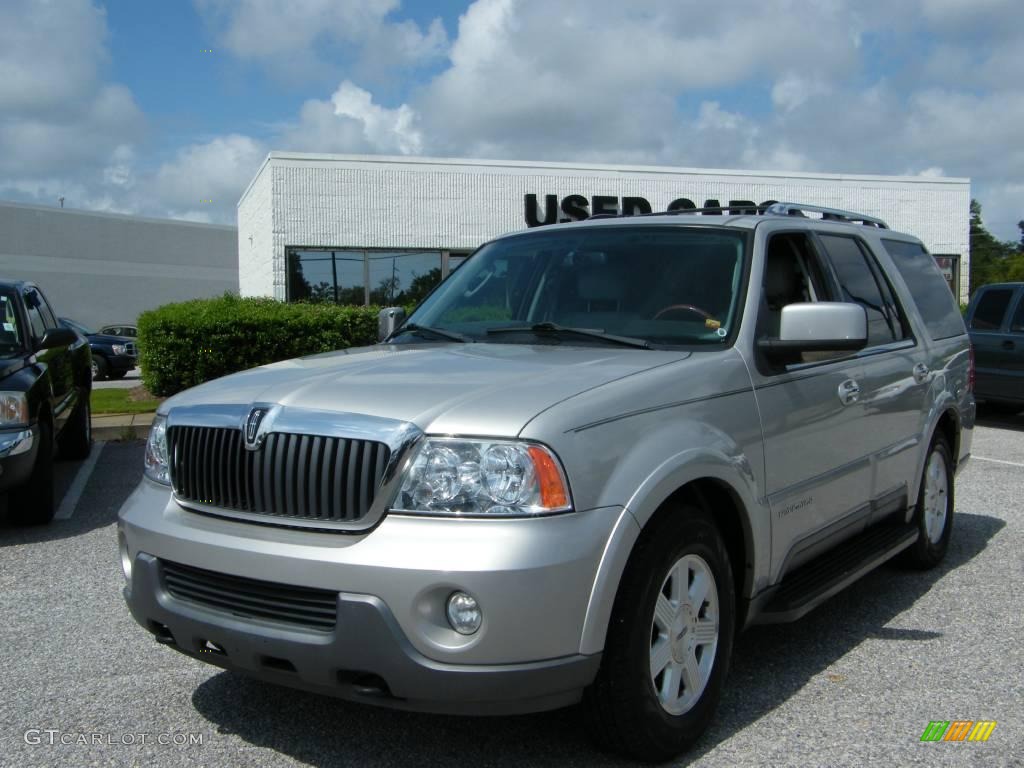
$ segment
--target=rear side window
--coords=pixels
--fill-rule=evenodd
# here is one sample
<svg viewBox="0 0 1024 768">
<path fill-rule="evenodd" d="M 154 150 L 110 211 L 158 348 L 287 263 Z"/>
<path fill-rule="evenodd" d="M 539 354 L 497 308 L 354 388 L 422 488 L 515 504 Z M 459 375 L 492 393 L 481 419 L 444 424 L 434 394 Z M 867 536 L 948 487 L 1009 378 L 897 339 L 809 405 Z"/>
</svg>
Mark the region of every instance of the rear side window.
<svg viewBox="0 0 1024 768">
<path fill-rule="evenodd" d="M 1012 320 L 1011 319 L 1010 331 L 1016 333 L 1024 333 L 1024 296 L 1022 296 L 1018 303 L 1017 308 Z"/>
<path fill-rule="evenodd" d="M 977 303 L 972 316 L 970 325 L 973 330 L 1000 330 L 1014 292 L 1013 288 L 999 288 L 984 291 Z"/>
<path fill-rule="evenodd" d="M 910 292 L 931 337 L 936 340 L 957 336 L 965 333 L 965 327 L 956 301 L 934 259 L 921 244 L 894 240 L 882 240 L 884 246 L 891 257 Z"/>
<path fill-rule="evenodd" d="M 871 265 L 866 254 L 854 238 L 821 234 L 820 238 L 825 247 L 840 283 L 842 301 L 858 303 L 866 309 L 868 324 L 868 346 L 890 343 L 906 338 L 907 334 L 890 287 L 878 270 Z"/>
</svg>

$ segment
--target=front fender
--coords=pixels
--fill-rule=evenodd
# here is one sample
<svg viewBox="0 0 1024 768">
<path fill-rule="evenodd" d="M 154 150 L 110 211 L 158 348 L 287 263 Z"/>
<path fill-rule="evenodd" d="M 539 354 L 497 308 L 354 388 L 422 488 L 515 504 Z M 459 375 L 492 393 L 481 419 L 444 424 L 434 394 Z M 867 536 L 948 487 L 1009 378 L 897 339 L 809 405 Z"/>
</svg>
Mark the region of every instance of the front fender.
<svg viewBox="0 0 1024 768">
<path fill-rule="evenodd" d="M 739 443 L 723 432 L 702 422 L 674 420 L 646 433 L 646 438 L 615 466 L 604 488 L 605 498 L 617 498 L 624 510 L 610 536 L 595 577 L 581 640 L 581 653 L 595 653 L 602 650 L 617 590 L 630 555 L 643 528 L 666 501 L 681 487 L 698 480 L 714 480 L 734 498 L 739 508 L 748 563 L 746 584 L 741 585 L 746 596 L 763 587 L 766 580 L 770 549 L 770 515 L 758 492 L 763 465 L 758 441 L 753 443 L 753 460 Z M 694 446 L 678 451 L 679 444 Z M 625 489 L 631 489 L 624 498 L 619 496 Z"/>
</svg>

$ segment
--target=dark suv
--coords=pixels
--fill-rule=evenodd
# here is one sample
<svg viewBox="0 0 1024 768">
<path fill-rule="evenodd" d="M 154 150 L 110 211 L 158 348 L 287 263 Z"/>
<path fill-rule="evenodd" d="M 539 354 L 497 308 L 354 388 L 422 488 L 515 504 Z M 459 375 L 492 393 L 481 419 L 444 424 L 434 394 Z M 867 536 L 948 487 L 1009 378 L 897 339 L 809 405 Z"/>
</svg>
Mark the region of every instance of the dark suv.
<svg viewBox="0 0 1024 768">
<path fill-rule="evenodd" d="M 976 291 L 965 315 L 976 358 L 976 396 L 991 408 L 1012 412 L 1024 411 L 1024 283 L 1002 283 L 983 286 Z"/>
<path fill-rule="evenodd" d="M 92 358 L 92 375 L 94 380 L 121 379 L 137 364 L 137 354 L 135 341 L 130 338 L 97 332 L 69 318 L 62 317 L 57 319 L 60 325 L 75 331 L 85 337 L 90 347 Z"/>
<path fill-rule="evenodd" d="M 41 524 L 49 522 L 54 514 L 53 459 L 56 452 L 67 458 L 86 458 L 91 448 L 90 410 L 91 375 L 89 346 L 76 332 L 61 326 L 40 289 L 31 283 L 0 281 L 0 492 L 8 492 L 8 516 L 19 524 Z"/>
</svg>

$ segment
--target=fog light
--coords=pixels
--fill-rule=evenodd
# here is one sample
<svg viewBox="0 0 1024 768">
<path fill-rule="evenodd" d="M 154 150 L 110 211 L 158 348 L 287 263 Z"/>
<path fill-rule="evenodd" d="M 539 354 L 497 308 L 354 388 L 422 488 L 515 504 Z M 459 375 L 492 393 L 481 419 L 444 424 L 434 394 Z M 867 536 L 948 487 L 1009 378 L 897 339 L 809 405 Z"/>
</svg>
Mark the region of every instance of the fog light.
<svg viewBox="0 0 1024 768">
<path fill-rule="evenodd" d="M 122 571 L 127 581 L 131 583 L 132 564 L 125 537 L 122 531 L 118 531 L 118 541 Z"/>
<path fill-rule="evenodd" d="M 463 592 L 455 592 L 448 598 L 446 611 L 448 620 L 453 629 L 462 635 L 471 635 L 478 631 L 482 622 L 482 613 L 476 599 Z"/>
</svg>

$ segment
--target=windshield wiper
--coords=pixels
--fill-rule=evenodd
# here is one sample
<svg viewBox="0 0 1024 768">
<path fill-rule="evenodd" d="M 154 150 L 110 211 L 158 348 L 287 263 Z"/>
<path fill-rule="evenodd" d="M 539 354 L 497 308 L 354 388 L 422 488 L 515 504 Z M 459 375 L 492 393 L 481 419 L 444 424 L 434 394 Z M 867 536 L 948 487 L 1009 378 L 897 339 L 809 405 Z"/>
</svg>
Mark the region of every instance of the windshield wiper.
<svg viewBox="0 0 1024 768">
<path fill-rule="evenodd" d="M 393 334 L 391 338 L 407 332 L 462 343 L 473 341 L 468 336 L 447 330 L 415 324 L 411 324 L 407 323 L 401 327 Z"/>
<path fill-rule="evenodd" d="M 608 334 L 600 330 L 592 329 L 568 327 L 549 322 L 543 322 L 527 326 L 503 327 L 488 329 L 486 334 L 516 333 L 531 332 L 538 335 L 549 335 L 553 336 L 570 335 L 585 337 L 619 345 L 637 348 L 650 349 L 650 343 L 643 339 Z"/>
</svg>

